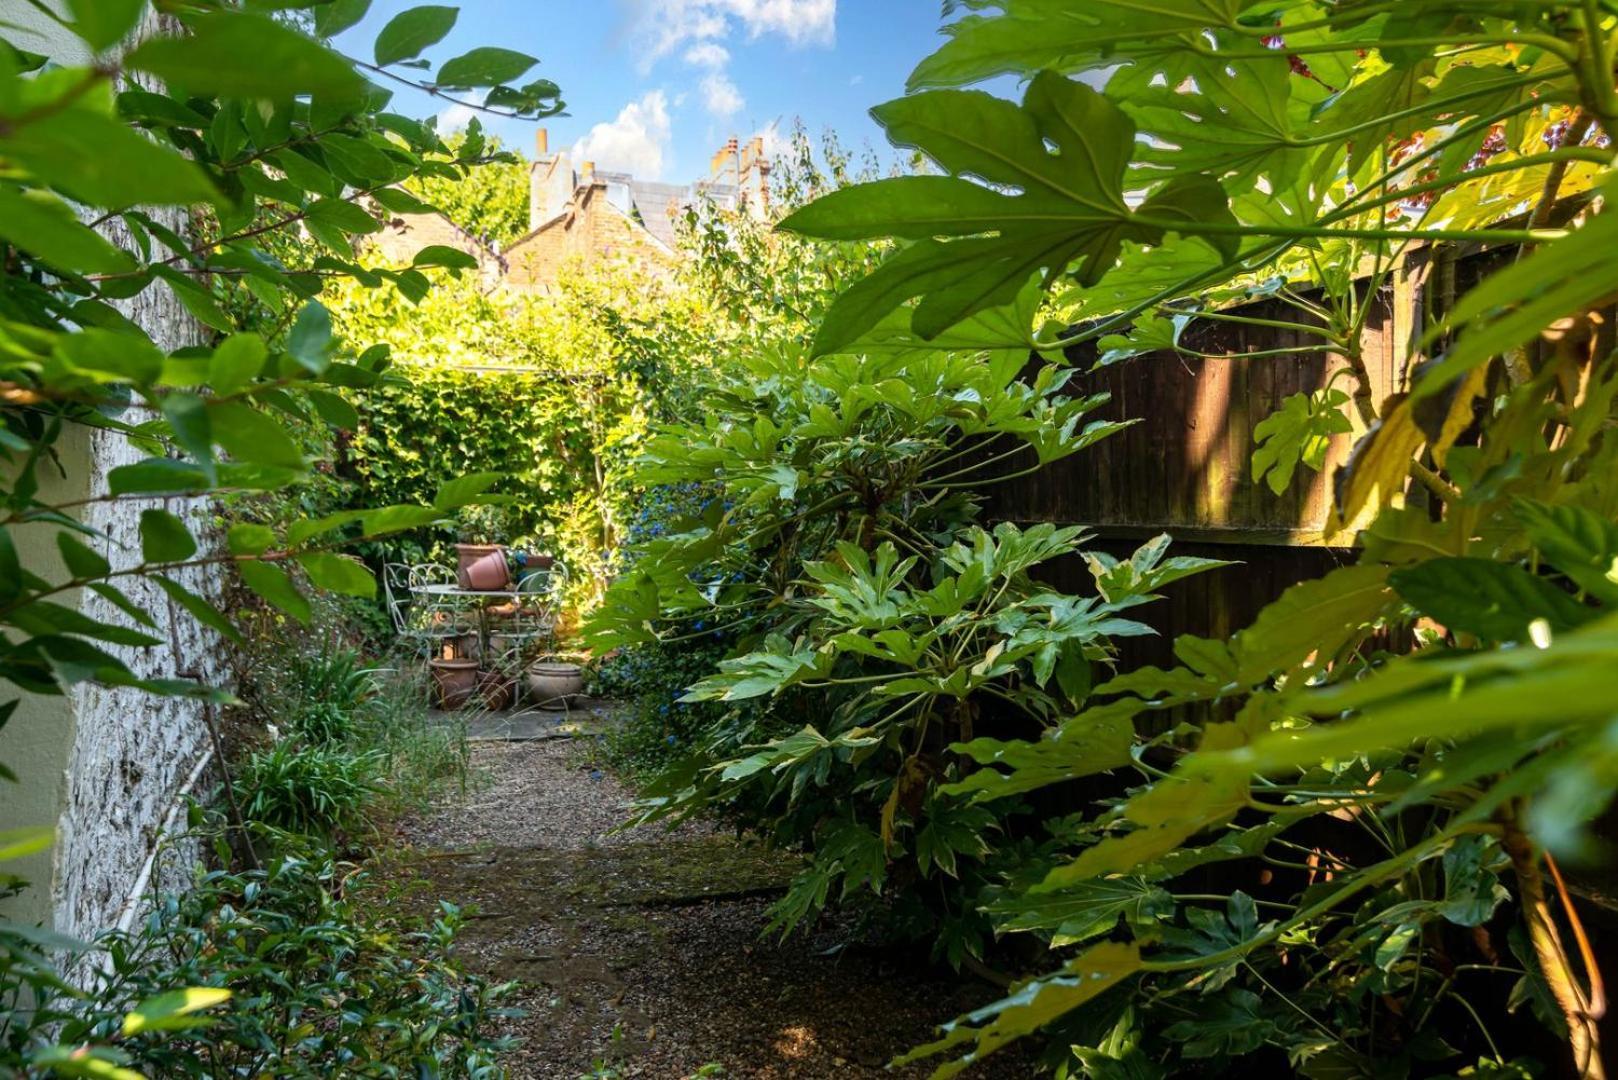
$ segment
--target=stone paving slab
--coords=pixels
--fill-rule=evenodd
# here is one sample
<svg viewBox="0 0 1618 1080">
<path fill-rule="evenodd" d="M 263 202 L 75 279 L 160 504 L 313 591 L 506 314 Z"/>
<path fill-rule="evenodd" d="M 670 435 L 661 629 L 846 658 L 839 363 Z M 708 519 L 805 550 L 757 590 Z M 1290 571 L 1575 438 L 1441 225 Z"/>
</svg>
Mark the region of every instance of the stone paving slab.
<svg viewBox="0 0 1618 1080">
<path fill-rule="evenodd" d="M 434 711 L 429 716 L 441 723 L 465 722 L 469 741 L 517 742 L 599 735 L 613 724 L 611 703 L 596 699 L 582 699 L 566 708 L 553 710 L 520 706 L 504 712 L 472 711 L 457 714 Z"/>
</svg>

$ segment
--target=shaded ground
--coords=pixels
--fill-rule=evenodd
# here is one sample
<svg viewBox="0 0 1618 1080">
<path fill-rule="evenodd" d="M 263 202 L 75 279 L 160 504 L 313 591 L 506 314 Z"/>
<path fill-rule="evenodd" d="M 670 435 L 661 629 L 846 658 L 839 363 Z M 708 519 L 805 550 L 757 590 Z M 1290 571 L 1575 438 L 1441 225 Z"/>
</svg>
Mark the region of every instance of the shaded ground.
<svg viewBox="0 0 1618 1080">
<path fill-rule="evenodd" d="M 523 1043 L 508 1063 L 517 1078 L 635 1077 L 680 1080 L 716 1063 L 725 1077 L 785 1078 L 922 1076 L 926 1070 L 887 1072 L 883 1067 L 893 1054 L 930 1037 L 935 1024 L 996 996 L 990 988 L 926 968 L 909 956 L 853 943 L 834 926 L 778 944 L 759 939 L 768 906 L 794 871 L 793 859 L 700 827 L 608 835 L 623 818 L 629 795 L 614 780 L 584 761 L 581 743 L 558 739 L 517 743 L 480 742 L 472 762 L 488 782 L 400 829 L 410 846 L 402 869 L 424 880 L 423 895 L 477 908 L 459 946 L 469 968 L 497 979 L 519 979 L 526 1017 L 508 1022 Z M 1029 1064 L 1007 1059 L 972 1075 L 984 1077 L 1027 1077 Z"/>
</svg>

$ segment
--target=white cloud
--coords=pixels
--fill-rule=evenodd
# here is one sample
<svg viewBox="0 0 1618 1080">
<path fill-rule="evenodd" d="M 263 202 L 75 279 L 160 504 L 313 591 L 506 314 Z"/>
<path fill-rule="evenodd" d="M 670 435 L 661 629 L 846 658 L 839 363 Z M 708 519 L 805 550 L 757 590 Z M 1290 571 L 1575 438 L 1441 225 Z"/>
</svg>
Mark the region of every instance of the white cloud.
<svg viewBox="0 0 1618 1080">
<path fill-rule="evenodd" d="M 441 135 L 457 134 L 465 130 L 473 118 L 478 116 L 478 110 L 463 104 L 453 104 L 437 114 L 436 129 Z M 485 89 L 464 94 L 465 99 L 481 105 L 488 95 Z"/>
<path fill-rule="evenodd" d="M 767 35 L 781 36 L 794 46 L 834 44 L 837 0 L 629 0 L 631 32 L 641 56 L 641 66 L 647 71 L 660 59 L 686 47 L 721 41 L 739 29 L 752 41 Z"/>
<path fill-rule="evenodd" d="M 795 45 L 831 45 L 834 41 L 837 0 L 725 0 L 725 4 L 741 19 L 752 37 L 756 38 L 766 33 L 778 33 Z"/>
<path fill-rule="evenodd" d="M 704 106 L 714 121 L 729 122 L 747 106 L 745 97 L 728 71 L 732 53 L 726 43 L 741 34 L 750 42 L 767 36 L 781 38 L 794 47 L 834 45 L 838 0 L 623 0 L 629 13 L 629 43 L 637 51 L 641 72 L 648 73 L 664 57 L 679 55 L 687 67 L 703 72 L 698 85 Z"/>
<path fill-rule="evenodd" d="M 723 120 L 731 118 L 745 107 L 745 100 L 736 85 L 723 73 L 716 71 L 704 76 L 701 83 L 704 105 L 715 118 Z"/>
<path fill-rule="evenodd" d="M 683 58 L 688 65 L 719 71 L 728 65 L 730 58 L 729 50 L 713 41 L 704 41 L 690 47 L 685 53 Z"/>
<path fill-rule="evenodd" d="M 594 161 L 602 170 L 629 172 L 641 179 L 656 180 L 662 177 L 666 152 L 671 142 L 671 128 L 667 98 L 662 90 L 655 90 L 627 104 L 613 121 L 597 124 L 572 148 L 576 161 Z"/>
</svg>

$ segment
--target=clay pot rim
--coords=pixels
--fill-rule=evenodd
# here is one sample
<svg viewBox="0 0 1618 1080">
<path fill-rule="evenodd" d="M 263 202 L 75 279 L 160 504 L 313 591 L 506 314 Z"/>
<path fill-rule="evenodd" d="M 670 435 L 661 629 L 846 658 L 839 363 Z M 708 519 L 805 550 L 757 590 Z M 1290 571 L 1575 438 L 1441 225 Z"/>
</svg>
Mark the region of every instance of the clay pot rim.
<svg viewBox="0 0 1618 1080">
<path fill-rule="evenodd" d="M 583 669 L 580 665 L 566 662 L 536 661 L 529 664 L 526 670 L 530 672 L 539 672 L 556 675 L 581 673 Z"/>
<path fill-rule="evenodd" d="M 465 670 L 478 668 L 480 660 L 470 658 L 430 658 L 429 666 L 452 670 Z"/>
</svg>

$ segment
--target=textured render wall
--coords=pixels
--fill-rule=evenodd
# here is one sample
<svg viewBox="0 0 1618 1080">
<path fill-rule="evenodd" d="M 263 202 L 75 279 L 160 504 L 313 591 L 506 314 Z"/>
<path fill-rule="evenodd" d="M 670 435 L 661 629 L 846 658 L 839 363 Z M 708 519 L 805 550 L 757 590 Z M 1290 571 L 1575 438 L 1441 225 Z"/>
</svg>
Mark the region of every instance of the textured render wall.
<svg viewBox="0 0 1618 1080">
<path fill-rule="evenodd" d="M 66 768 L 67 782 L 55 851 L 52 896 L 57 929 L 84 938 L 115 924 L 184 781 L 208 745 L 201 704 L 188 700 L 155 697 L 132 689 L 82 685 L 72 695 L 77 724 Z M 129 578 L 123 591 L 153 615 L 165 645 L 117 650 L 139 677 L 170 678 L 189 672 L 209 681 L 223 673 L 219 636 L 198 626 L 152 584 Z M 143 499 L 90 503 L 82 520 L 107 537 L 99 547 L 115 568 L 140 562 L 139 519 L 141 510 L 158 505 L 187 519 L 207 551 L 210 510 L 205 500 Z M 124 313 L 149 333 L 158 346 L 168 351 L 202 341 L 202 331 L 161 283 L 122 305 Z M 108 472 L 145 456 L 119 434 L 99 431 L 92 436 L 90 494 L 106 493 Z M 220 595 L 220 572 L 210 565 L 178 575 L 181 584 L 206 596 Z M 135 621 L 100 596 L 86 593 L 80 607 L 93 617 L 130 626 Z M 190 860 L 182 856 L 161 860 L 158 887 L 183 886 Z M 183 230 L 183 215 L 177 214 L 167 223 Z"/>
<path fill-rule="evenodd" d="M 20 792 L 0 794 L 0 827 L 41 824 L 55 815 L 59 833 L 49 858 L 22 869 L 34 886 L 6 906 L 8 916 L 49 923 L 59 930 L 85 939 L 116 924 L 181 787 L 208 743 L 200 705 L 121 689 L 82 685 L 64 698 L 29 697 L 0 741 L 0 752 L 16 765 L 18 754 L 27 762 Z M 129 579 L 124 592 L 153 615 L 164 644 L 143 650 L 111 646 L 141 676 L 170 677 L 189 669 L 208 680 L 222 671 L 219 642 L 174 607 L 160 590 Z M 51 480 L 41 493 L 54 501 L 92 499 L 108 492 L 107 473 L 144 456 L 117 433 L 76 431 L 65 440 L 66 477 Z M 205 526 L 209 508 L 196 500 L 147 500 L 87 501 L 79 517 L 105 537 L 93 542 L 116 568 L 140 561 L 138 525 L 141 510 L 157 504 Z M 202 331 L 161 282 L 119 307 L 166 351 L 203 341 Z M 84 62 L 78 44 L 28 4 L 1 3 L 7 17 L 36 31 L 39 49 L 66 63 Z M 29 568 L 56 579 L 62 572 L 55 554 L 54 529 L 32 529 L 21 546 Z M 194 853 L 181 852 L 161 862 L 153 884 L 163 887 L 185 884 Z M 98 619 L 133 627 L 135 621 L 101 597 L 87 593 L 77 597 L 81 610 Z M 206 595 L 218 595 L 218 571 L 206 567 L 180 577 L 183 584 Z M 171 211 L 164 222 L 182 233 L 189 231 L 184 211 Z M 113 241 L 130 246 L 116 224 L 106 230 Z"/>
</svg>

